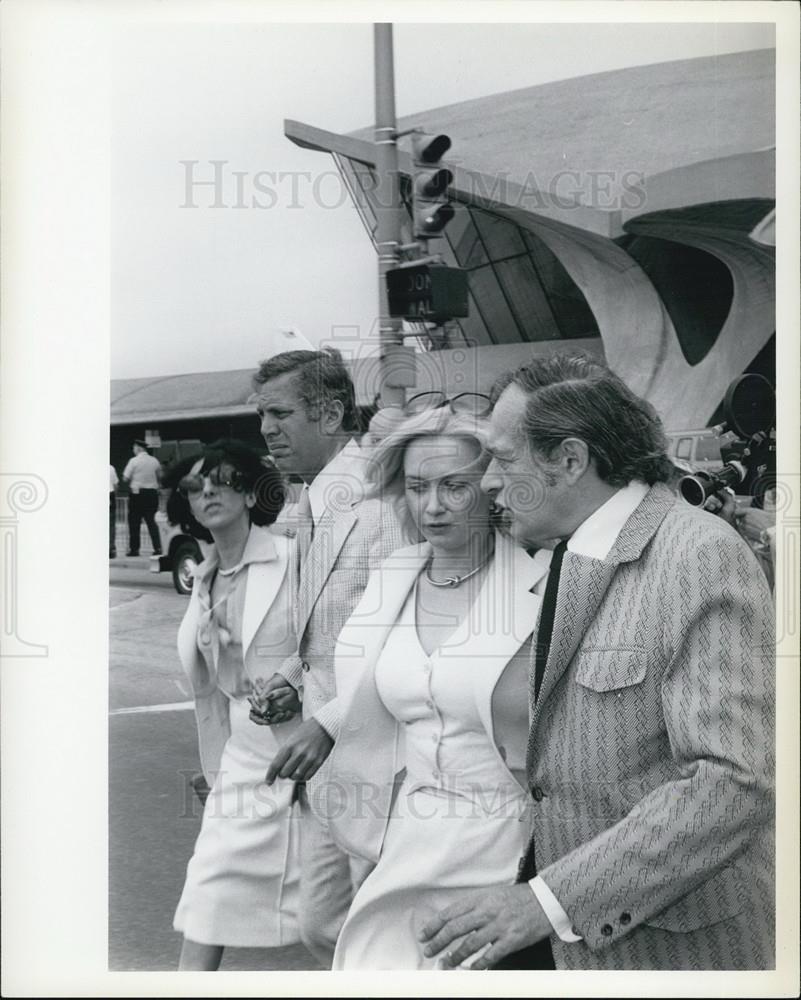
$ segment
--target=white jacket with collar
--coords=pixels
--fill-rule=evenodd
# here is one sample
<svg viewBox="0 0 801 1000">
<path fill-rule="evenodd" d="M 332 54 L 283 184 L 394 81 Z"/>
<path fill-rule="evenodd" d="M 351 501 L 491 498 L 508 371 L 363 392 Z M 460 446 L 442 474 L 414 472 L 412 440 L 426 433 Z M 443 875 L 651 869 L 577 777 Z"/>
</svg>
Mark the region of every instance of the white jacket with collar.
<svg viewBox="0 0 801 1000">
<path fill-rule="evenodd" d="M 282 663 L 296 648 L 296 637 L 293 624 L 290 561 L 294 543 L 291 539 L 271 532 L 268 528 L 253 525 L 250 530 L 243 561 L 258 553 L 258 560 L 249 562 L 246 568 L 245 595 L 242 623 L 242 648 L 245 672 L 252 681 L 259 677 L 269 679 Z M 178 653 L 194 694 L 201 765 L 209 784 L 213 784 L 214 772 L 218 769 L 224 746 L 230 735 L 228 698 L 219 688 L 196 644 L 201 610 L 198 596 L 198 573 L 187 610 L 178 632 Z M 296 719 L 286 723 L 261 729 L 265 736 L 274 740 L 276 749 L 285 741 L 290 730 L 299 723 Z M 216 552 L 212 547 L 209 556 L 198 569 L 207 569 L 211 560 L 216 559 Z"/>
<path fill-rule="evenodd" d="M 372 576 L 361 600 L 340 634 L 334 657 L 341 723 L 339 735 L 331 756 L 331 767 L 326 785 L 317 790 L 317 809 L 326 816 L 333 837 L 346 851 L 377 862 L 386 830 L 396 778 L 404 766 L 402 729 L 380 700 L 375 683 L 375 668 L 378 658 L 415 582 L 432 552 L 428 542 L 396 550 Z M 494 709 L 493 696 L 505 675 L 520 684 L 519 699 L 528 704 L 529 640 L 537 618 L 541 598 L 532 591 L 547 572 L 550 552 L 532 558 L 501 535 L 497 537 L 495 557 L 476 600 L 476 628 L 465 648 L 465 670 L 471 673 L 478 709 L 488 736 L 505 760 L 504 746 L 519 746 L 520 752 L 512 755 L 520 760 L 527 740 L 528 725 L 512 729 Z"/>
</svg>

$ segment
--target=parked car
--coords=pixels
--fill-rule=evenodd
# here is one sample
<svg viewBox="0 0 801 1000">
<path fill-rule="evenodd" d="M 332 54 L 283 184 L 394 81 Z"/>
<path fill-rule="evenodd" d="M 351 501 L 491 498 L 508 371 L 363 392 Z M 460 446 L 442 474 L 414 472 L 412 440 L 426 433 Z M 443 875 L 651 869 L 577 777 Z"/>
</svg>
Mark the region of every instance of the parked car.
<svg viewBox="0 0 801 1000">
<path fill-rule="evenodd" d="M 149 569 L 151 573 L 171 572 L 174 586 L 178 594 L 191 595 L 195 568 L 205 558 L 204 549 L 205 543 L 196 539 L 182 530 L 180 526 L 169 523 L 164 512 L 160 511 L 155 515 L 161 534 L 163 555 L 151 555 Z M 279 515 L 271 530 L 278 534 L 294 535 L 297 487 L 290 485 L 288 489 L 288 501 Z"/>
<path fill-rule="evenodd" d="M 151 573 L 171 572 L 174 586 L 179 594 L 188 595 L 192 592 L 194 570 L 199 563 L 203 561 L 204 556 L 202 547 L 204 543 L 187 534 L 177 525 L 170 525 L 163 513 L 159 512 L 156 517 L 161 534 L 163 555 L 151 555 L 149 568 Z"/>
<path fill-rule="evenodd" d="M 725 430 L 725 424 L 700 429 L 670 432 L 666 434 L 668 441 L 668 456 L 682 468 L 695 471 L 715 471 L 723 465 L 721 449 L 737 438 L 732 432 Z"/>
</svg>

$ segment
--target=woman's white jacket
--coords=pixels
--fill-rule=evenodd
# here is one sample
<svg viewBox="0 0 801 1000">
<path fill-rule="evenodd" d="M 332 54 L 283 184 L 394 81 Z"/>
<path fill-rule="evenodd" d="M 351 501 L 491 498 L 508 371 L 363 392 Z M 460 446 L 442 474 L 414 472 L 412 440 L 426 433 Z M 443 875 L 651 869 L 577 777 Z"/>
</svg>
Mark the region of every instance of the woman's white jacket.
<svg viewBox="0 0 801 1000">
<path fill-rule="evenodd" d="M 251 529 L 243 557 L 246 567 L 245 594 L 242 621 L 242 648 L 245 671 L 252 683 L 258 677 L 269 679 L 286 657 L 296 652 L 290 565 L 294 544 L 291 539 L 254 525 Z M 180 660 L 191 685 L 195 703 L 201 765 L 210 785 L 219 765 L 230 730 L 228 697 L 218 688 L 216 681 L 197 645 L 198 629 L 202 612 L 198 594 L 199 577 L 217 558 L 216 550 L 210 546 L 208 556 L 198 569 L 188 608 L 179 629 L 177 642 Z M 288 723 L 276 728 L 277 745 L 286 738 Z"/>
<path fill-rule="evenodd" d="M 375 684 L 375 668 L 378 658 L 415 582 L 432 553 L 429 544 L 425 543 L 398 549 L 371 576 L 363 596 L 339 636 L 335 654 L 335 670 L 341 722 L 339 735 L 333 751 L 329 782 L 317 792 L 315 808 L 325 816 L 335 840 L 348 852 L 376 861 L 381 850 L 397 777 L 404 767 L 402 729 L 383 704 Z M 524 668 L 514 673 L 523 679 L 518 696 L 528 702 L 527 679 L 531 637 L 541 602 L 533 587 L 547 574 L 550 552 L 539 552 L 534 558 L 502 536 L 497 537 L 495 556 L 472 611 L 474 618 L 465 652 L 464 669 L 470 673 L 478 709 L 489 738 L 499 748 L 514 741 L 525 749 L 528 727 L 510 733 L 503 720 L 493 716 L 493 692 L 512 662 L 524 657 Z"/>
</svg>

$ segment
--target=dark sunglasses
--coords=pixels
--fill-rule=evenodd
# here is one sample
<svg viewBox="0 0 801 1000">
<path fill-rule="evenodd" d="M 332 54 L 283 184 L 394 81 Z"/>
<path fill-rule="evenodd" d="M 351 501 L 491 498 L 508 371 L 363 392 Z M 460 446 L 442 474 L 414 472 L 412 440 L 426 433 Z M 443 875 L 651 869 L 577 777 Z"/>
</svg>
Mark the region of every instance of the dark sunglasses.
<svg viewBox="0 0 801 1000">
<path fill-rule="evenodd" d="M 489 396 L 481 393 L 464 392 L 448 399 L 443 391 L 432 391 L 417 394 L 409 399 L 404 406 L 404 412 L 408 415 L 414 415 L 430 410 L 440 408 L 447 405 L 454 415 L 468 415 L 476 417 L 484 417 L 492 411 L 492 403 Z"/>
<path fill-rule="evenodd" d="M 190 474 L 183 477 L 178 484 L 179 491 L 186 496 L 195 496 L 203 492 L 206 479 L 213 486 L 219 488 L 227 488 L 237 492 L 245 492 L 246 488 L 243 477 L 240 473 L 235 471 L 226 475 L 221 473 L 216 468 L 207 473 Z"/>
</svg>

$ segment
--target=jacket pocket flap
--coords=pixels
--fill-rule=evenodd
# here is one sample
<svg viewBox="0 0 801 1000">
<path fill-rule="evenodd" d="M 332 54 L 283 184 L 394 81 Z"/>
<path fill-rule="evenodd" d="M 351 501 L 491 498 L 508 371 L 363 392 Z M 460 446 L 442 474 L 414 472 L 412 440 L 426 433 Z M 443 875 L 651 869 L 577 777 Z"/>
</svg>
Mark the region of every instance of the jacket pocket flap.
<svg viewBox="0 0 801 1000">
<path fill-rule="evenodd" d="M 611 649 L 585 649 L 578 655 L 575 679 L 577 683 L 594 691 L 603 692 L 632 686 L 642 682 L 646 676 L 647 659 L 645 650 L 637 648 L 613 648 Z"/>
</svg>

